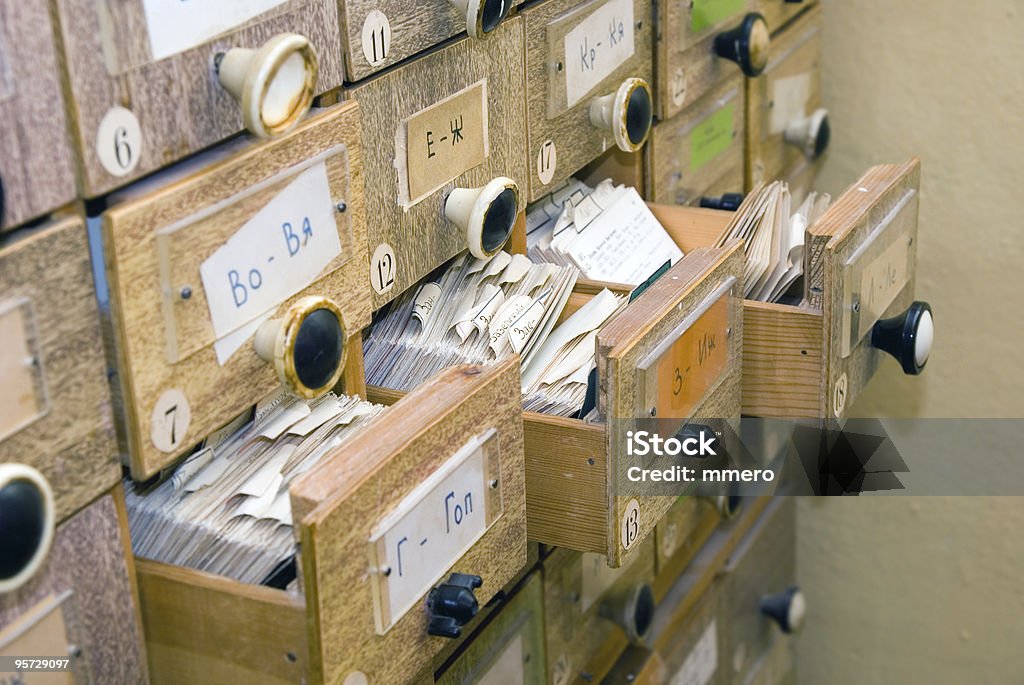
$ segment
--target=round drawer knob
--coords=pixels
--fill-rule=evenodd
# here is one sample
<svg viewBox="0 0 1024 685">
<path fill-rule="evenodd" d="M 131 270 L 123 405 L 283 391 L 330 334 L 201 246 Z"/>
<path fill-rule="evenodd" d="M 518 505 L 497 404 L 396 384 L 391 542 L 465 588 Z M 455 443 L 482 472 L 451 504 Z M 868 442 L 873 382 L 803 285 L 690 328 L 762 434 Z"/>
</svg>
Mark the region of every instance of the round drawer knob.
<svg viewBox="0 0 1024 685">
<path fill-rule="evenodd" d="M 629 78 L 624 81 L 614 93 L 592 99 L 590 107 L 590 119 L 594 126 L 611 132 L 618 148 L 626 152 L 635 152 L 644 146 L 650 134 L 653 118 L 653 101 L 650 85 L 642 78 Z"/>
<path fill-rule="evenodd" d="M 730 520 L 736 517 L 742 506 L 744 497 L 734 494 L 729 495 L 720 495 L 710 498 L 712 503 L 715 507 L 721 517 L 726 520 Z"/>
<path fill-rule="evenodd" d="M 500 24 L 507 16 L 512 6 L 512 0 L 449 0 L 449 2 L 465 15 L 468 35 L 473 38 L 480 39 L 487 38 Z"/>
<path fill-rule="evenodd" d="M 517 217 L 519 200 L 519 188 L 514 180 L 500 176 L 482 187 L 473 189 L 453 189 L 446 199 L 444 211 L 447 218 L 465 231 L 466 244 L 473 256 L 480 259 L 488 259 L 502 249 L 510 237 Z"/>
<path fill-rule="evenodd" d="M 806 601 L 804 596 L 795 585 L 783 592 L 762 598 L 760 605 L 760 609 L 763 614 L 775 620 L 784 633 L 791 634 L 799 631 L 803 627 L 806 611 Z"/>
<path fill-rule="evenodd" d="M 240 103 L 244 124 L 249 131 L 260 137 L 271 137 L 285 133 L 295 126 L 311 106 L 318 79 L 318 60 L 314 48 L 304 36 L 286 33 L 275 36 L 259 49 L 234 48 L 217 56 L 215 63 L 220 83 Z"/>
<path fill-rule="evenodd" d="M 285 388 L 298 397 L 312 399 L 322 396 L 332 389 L 339 381 L 344 368 L 347 354 L 347 339 L 342 313 L 334 302 L 324 297 L 309 296 L 301 299 L 291 306 L 282 318 L 264 322 L 257 331 L 254 342 L 255 351 L 262 359 L 273 364 L 278 379 Z"/>
<path fill-rule="evenodd" d="M 653 591 L 649 584 L 644 583 L 633 585 L 611 594 L 603 600 L 599 608 L 599 615 L 615 623 L 621 627 L 631 641 L 638 642 L 646 635 L 653 621 L 655 610 L 655 603 Z"/>
<path fill-rule="evenodd" d="M 483 582 L 481 576 L 458 573 L 452 573 L 446 582 L 430 590 L 426 600 L 428 616 L 428 634 L 439 637 L 456 638 L 461 637 L 461 629 L 478 614 L 479 604 L 474 591 L 482 586 Z"/>
<path fill-rule="evenodd" d="M 930 356 L 934 338 L 934 324 L 930 304 L 916 300 L 902 315 L 878 321 L 873 327 L 871 341 L 872 346 L 888 353 L 900 363 L 905 373 L 909 375 L 917 375 L 922 372 Z"/>
<path fill-rule="evenodd" d="M 0 464 L 0 593 L 13 591 L 31 579 L 44 562 L 52 543 L 56 521 L 54 498 L 51 487 L 43 475 L 31 466 L 15 463 Z"/>
<path fill-rule="evenodd" d="M 827 149 L 830 141 L 830 127 L 827 109 L 821 108 L 807 117 L 790 123 L 787 127 L 784 136 L 786 142 L 800 149 L 807 159 L 815 160 L 821 157 Z"/>
<path fill-rule="evenodd" d="M 718 56 L 737 63 L 745 75 L 752 78 L 760 75 L 767 65 L 770 45 L 770 33 L 764 17 L 758 13 L 748 13 L 738 28 L 716 35 L 714 43 L 714 51 Z"/>
</svg>

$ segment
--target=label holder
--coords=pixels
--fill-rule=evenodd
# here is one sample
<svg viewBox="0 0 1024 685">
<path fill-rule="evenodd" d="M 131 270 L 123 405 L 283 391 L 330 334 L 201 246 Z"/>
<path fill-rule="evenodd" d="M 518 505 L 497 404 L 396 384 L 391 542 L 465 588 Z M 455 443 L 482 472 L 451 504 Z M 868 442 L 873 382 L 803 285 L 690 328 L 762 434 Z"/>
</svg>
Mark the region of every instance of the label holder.
<svg viewBox="0 0 1024 685">
<path fill-rule="evenodd" d="M 0 353 L 0 375 L 7 387 L 0 405 L 0 439 L 13 435 L 49 413 L 50 407 L 40 340 L 37 330 L 35 315 L 31 300 L 25 297 L 17 297 L 0 302 L 0 332 L 5 343 Z"/>
</svg>

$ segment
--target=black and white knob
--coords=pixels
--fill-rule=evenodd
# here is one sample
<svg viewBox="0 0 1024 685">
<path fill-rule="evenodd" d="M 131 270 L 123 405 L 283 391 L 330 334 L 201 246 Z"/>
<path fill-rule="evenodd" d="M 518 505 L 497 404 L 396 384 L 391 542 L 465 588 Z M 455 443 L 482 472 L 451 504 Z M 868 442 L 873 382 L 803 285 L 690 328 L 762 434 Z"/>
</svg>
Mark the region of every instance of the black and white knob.
<svg viewBox="0 0 1024 685">
<path fill-rule="evenodd" d="M 767 596 L 761 599 L 760 606 L 761 613 L 773 619 L 784 633 L 790 634 L 798 632 L 803 626 L 806 613 L 806 601 L 804 596 L 797 587 L 793 586 L 780 593 Z"/>
<path fill-rule="evenodd" d="M 46 478 L 35 468 L 21 463 L 2 463 L 0 467 L 0 594 L 15 590 L 30 580 L 44 563 L 53 541 L 56 522 L 55 502 L 52 490 Z"/>
<path fill-rule="evenodd" d="M 617 147 L 624 152 L 635 152 L 642 148 L 649 136 L 653 120 L 653 99 L 650 86 L 645 79 L 638 78 L 627 78 L 614 93 L 594 98 L 590 105 L 590 118 L 593 125 L 612 134 Z"/>
<path fill-rule="evenodd" d="M 343 372 L 347 354 L 347 337 L 342 313 L 333 301 L 324 297 L 310 296 L 302 298 L 290 306 L 283 317 L 264 322 L 257 331 L 254 342 L 255 351 L 259 357 L 273 365 L 279 382 L 291 393 L 304 399 L 314 399 L 327 393 L 337 385 Z"/>
<path fill-rule="evenodd" d="M 507 17 L 512 5 L 512 0 L 449 0 L 449 2 L 465 15 L 467 32 L 470 37 L 477 39 L 487 38 L 500 24 Z"/>
<path fill-rule="evenodd" d="M 813 161 L 819 159 L 827 149 L 830 141 L 830 125 L 827 109 L 820 108 L 808 116 L 792 122 L 788 125 L 784 133 L 784 139 L 787 143 L 800 149 L 806 158 Z"/>
<path fill-rule="evenodd" d="M 872 346 L 889 354 L 898 361 L 906 374 L 917 375 L 922 372 L 930 356 L 934 338 L 934 324 L 930 304 L 916 300 L 904 313 L 896 317 L 878 321 L 872 329 L 871 342 Z"/>
<path fill-rule="evenodd" d="M 646 635 L 653 621 L 655 610 L 655 601 L 653 591 L 650 585 L 645 583 L 640 583 L 612 592 L 603 599 L 599 607 L 599 615 L 617 624 L 632 642 L 638 642 Z"/>
<path fill-rule="evenodd" d="M 479 259 L 488 259 L 502 249 L 510 237 L 517 217 L 519 200 L 519 186 L 511 179 L 499 176 L 483 187 L 472 189 L 455 188 L 446 198 L 444 210 L 446 218 L 464 230 L 467 246 L 472 255 Z"/>
<path fill-rule="evenodd" d="M 769 29 L 765 18 L 760 13 L 748 13 L 736 28 L 716 35 L 714 42 L 714 51 L 718 56 L 737 63 L 745 75 L 752 78 L 760 75 L 767 66 L 771 42 Z"/>
</svg>

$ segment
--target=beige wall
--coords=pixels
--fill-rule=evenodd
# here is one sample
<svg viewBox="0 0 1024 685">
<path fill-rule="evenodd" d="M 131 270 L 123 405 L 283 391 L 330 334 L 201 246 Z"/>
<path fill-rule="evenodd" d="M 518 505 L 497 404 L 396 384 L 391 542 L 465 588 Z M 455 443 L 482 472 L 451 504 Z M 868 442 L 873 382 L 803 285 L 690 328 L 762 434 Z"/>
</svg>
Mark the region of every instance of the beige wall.
<svg viewBox="0 0 1024 685">
<path fill-rule="evenodd" d="M 969 4 L 950 0 L 825 0 L 825 97 L 833 125 L 833 143 L 819 186 L 834 193 L 851 183 L 869 165 L 919 155 L 924 163 L 917 293 L 934 307 L 938 338 L 926 373 L 917 379 L 900 375 L 894 363 L 888 365 L 855 409 L 860 415 L 953 417 L 1024 416 L 1024 156 L 1024 4 L 1019 0 L 986 0 Z M 799 576 L 810 603 L 808 629 L 799 640 L 800 682 L 809 685 L 1012 683 L 1024 678 L 1024 498 L 896 498 L 803 500 L 799 512 Z M 964 461 L 983 456 L 963 453 Z"/>
</svg>

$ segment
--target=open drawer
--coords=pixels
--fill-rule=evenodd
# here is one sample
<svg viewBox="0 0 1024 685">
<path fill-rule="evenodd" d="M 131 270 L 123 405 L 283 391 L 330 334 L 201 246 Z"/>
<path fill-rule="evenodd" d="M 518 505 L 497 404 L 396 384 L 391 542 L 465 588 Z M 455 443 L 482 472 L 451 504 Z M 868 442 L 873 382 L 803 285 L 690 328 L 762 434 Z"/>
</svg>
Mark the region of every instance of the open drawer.
<svg viewBox="0 0 1024 685">
<path fill-rule="evenodd" d="M 415 682 L 435 666 L 434 658 L 475 626 L 476 612 L 522 571 L 527 554 L 518 363 L 510 361 L 491 367 L 461 366 L 445 371 L 389 409 L 291 486 L 291 508 L 300 550 L 297 561 L 300 592 L 250 585 L 195 570 L 140 560 L 138 564 L 143 611 L 154 682 L 259 682 L 357 683 L 387 685 Z"/>
</svg>

